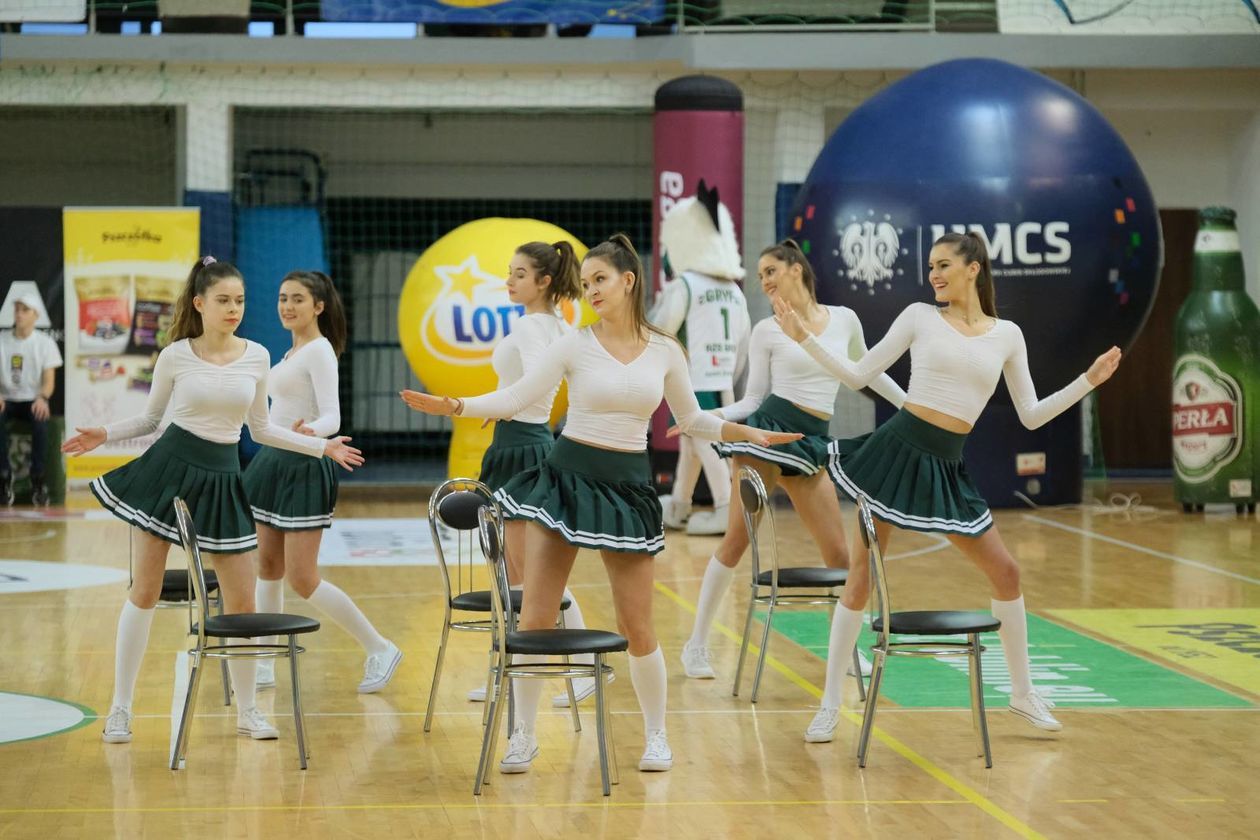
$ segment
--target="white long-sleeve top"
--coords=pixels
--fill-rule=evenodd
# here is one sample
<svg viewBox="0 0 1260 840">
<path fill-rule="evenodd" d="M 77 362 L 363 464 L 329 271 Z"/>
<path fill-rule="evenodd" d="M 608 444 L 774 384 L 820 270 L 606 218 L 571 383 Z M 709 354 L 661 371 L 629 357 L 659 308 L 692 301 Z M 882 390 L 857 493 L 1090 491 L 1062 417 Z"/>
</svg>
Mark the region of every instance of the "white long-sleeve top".
<svg viewBox="0 0 1260 840">
<path fill-rule="evenodd" d="M 502 390 L 516 383 L 530 370 L 545 359 L 549 347 L 561 337 L 572 330 L 564 320 L 556 315 L 544 313 L 531 313 L 520 318 L 512 325 L 511 332 L 496 345 L 492 355 L 492 366 L 498 378 L 498 388 Z M 559 381 L 553 388 L 537 401 L 527 406 L 510 419 L 522 422 L 540 424 L 548 422 L 559 385 Z"/>
<path fill-rule="evenodd" d="M 324 438 L 337 433 L 340 423 L 338 364 L 336 354 L 328 339 L 321 336 L 287 355 L 271 369 L 267 384 L 270 398 L 270 416 L 272 424 L 285 429 L 291 429 L 295 421 L 300 419 L 320 437 Z"/>
<path fill-rule="evenodd" d="M 757 410 L 768 395 L 773 394 L 797 405 L 830 416 L 833 411 L 840 384 L 835 376 L 794 341 L 785 335 L 773 317 L 767 317 L 753 327 L 749 348 L 749 374 L 744 396 L 737 403 L 720 409 L 721 416 L 732 421 L 741 421 Z M 814 340 L 831 354 L 855 361 L 863 358 L 867 351 L 860 321 L 852 310 L 846 307 L 828 306 L 829 320 L 824 330 Z M 871 388 L 895 406 L 900 407 L 907 396 L 905 392 L 885 373 L 871 379 Z"/>
<path fill-rule="evenodd" d="M 1038 400 L 1028 367 L 1026 344 L 1021 330 L 1014 322 L 998 319 L 990 331 L 977 336 L 966 336 L 950 325 L 936 305 L 920 302 L 909 305 L 892 324 L 884 338 L 857 362 L 838 357 L 811 336 L 800 345 L 833 375 L 852 388 L 863 387 L 890 366 L 909 349 L 912 363 L 909 389 L 905 402 L 930 408 L 974 425 L 994 391 L 1000 376 L 1004 377 L 1018 416 L 1025 427 L 1035 430 L 1083 398 L 1093 388 L 1084 374 L 1050 396 Z"/>
<path fill-rule="evenodd" d="M 639 356 L 626 365 L 611 356 L 589 327 L 571 332 L 549 346 L 546 355 L 511 387 L 465 400 L 461 416 L 502 419 L 518 416 L 523 409 L 539 400 L 567 378 L 569 406 L 563 435 L 575 441 L 606 448 L 635 452 L 645 450 L 648 424 L 663 395 L 682 433 L 710 440 L 720 440 L 723 420 L 700 409 L 692 389 L 684 353 L 677 341 L 649 332 L 647 345 Z"/>
<path fill-rule="evenodd" d="M 249 340 L 242 356 L 227 365 L 217 365 L 204 361 L 193 352 L 187 339 L 181 339 L 162 350 L 155 365 L 149 397 L 144 413 L 105 426 L 106 440 L 119 440 L 142 436 L 156 431 L 169 407 L 169 420 L 183 429 L 207 441 L 229 444 L 239 442 L 242 424 L 248 425 L 253 439 L 262 444 L 319 457 L 323 455 L 326 440 L 301 434 L 273 424 L 268 415 L 267 384 L 270 362 L 268 350 Z"/>
</svg>

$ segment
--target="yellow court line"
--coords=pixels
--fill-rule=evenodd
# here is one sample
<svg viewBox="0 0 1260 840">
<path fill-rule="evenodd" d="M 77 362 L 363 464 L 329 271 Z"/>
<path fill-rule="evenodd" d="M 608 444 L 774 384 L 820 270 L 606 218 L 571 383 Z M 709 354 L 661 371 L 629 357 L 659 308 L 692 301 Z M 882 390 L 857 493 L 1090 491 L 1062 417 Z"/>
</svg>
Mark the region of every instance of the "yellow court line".
<svg viewBox="0 0 1260 840">
<path fill-rule="evenodd" d="M 899 755 L 1022 837 L 1045 839 L 1042 835 L 973 788 L 955 777 L 877 726 L 871 732 L 875 738 Z M 814 698 L 821 699 L 823 691 L 784 663 L 767 653 L 765 662 L 771 667 Z M 696 606 L 659 581 L 655 583 L 656 589 L 686 611 L 694 615 L 696 611 Z M 738 644 L 743 638 L 717 620 L 712 625 L 725 636 Z M 851 711 L 844 710 L 841 715 L 855 725 L 861 727 L 862 717 Z M 755 655 L 761 650 L 750 642 L 749 651 Z"/>
<path fill-rule="evenodd" d="M 1180 798 L 1173 800 L 1180 803 L 1225 803 L 1227 800 L 1223 798 Z"/>
<path fill-rule="evenodd" d="M 880 800 L 862 799 L 837 799 L 833 800 L 746 800 L 724 801 L 713 800 L 683 801 L 621 802 L 613 800 L 583 802 L 521 803 L 428 803 L 233 805 L 143 807 L 118 808 L 106 807 L 22 808 L 0 808 L 0 814 L 167 813 L 226 812 L 291 812 L 392 810 L 397 811 L 558 809 L 574 808 L 643 809 L 690 807 L 713 807 L 728 808 L 742 806 L 763 807 L 804 806 L 815 807 L 819 806 L 926 805 L 968 805 L 967 800 L 899 799 Z"/>
</svg>

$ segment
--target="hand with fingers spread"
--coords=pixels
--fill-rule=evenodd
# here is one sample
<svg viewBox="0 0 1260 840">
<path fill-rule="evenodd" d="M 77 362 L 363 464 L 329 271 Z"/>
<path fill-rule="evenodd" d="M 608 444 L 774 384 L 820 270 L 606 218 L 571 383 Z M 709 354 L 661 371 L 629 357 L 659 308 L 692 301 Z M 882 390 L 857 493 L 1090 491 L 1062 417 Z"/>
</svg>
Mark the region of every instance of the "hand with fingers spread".
<svg viewBox="0 0 1260 840">
<path fill-rule="evenodd" d="M 798 343 L 804 341 L 810 334 L 804 322 L 792 306 L 777 295 L 773 301 L 775 320 L 785 335 Z"/>
<path fill-rule="evenodd" d="M 98 447 L 106 441 L 106 432 L 103 427 L 75 428 L 78 434 L 66 440 L 60 449 L 63 453 L 73 456 L 77 456 L 89 452 Z"/>
<path fill-rule="evenodd" d="M 782 445 L 802 439 L 804 435 L 800 433 L 781 432 L 762 429 L 739 424 L 729 424 L 737 427 L 739 439 L 752 444 L 765 447 Z"/>
<path fill-rule="evenodd" d="M 1104 383 L 1115 373 L 1121 360 L 1122 353 L 1118 347 L 1113 346 L 1094 361 L 1086 372 L 1086 378 L 1092 386 L 1097 387 Z"/>
<path fill-rule="evenodd" d="M 328 457 L 350 472 L 354 471 L 353 467 L 362 465 L 364 461 L 361 451 L 346 444 L 352 439 L 346 436 L 340 436 L 327 440 L 324 450 L 324 456 Z"/>
<path fill-rule="evenodd" d="M 463 400 L 459 398 L 437 396 L 411 390 L 404 390 L 400 392 L 401 399 L 412 409 L 422 413 L 439 416 L 449 416 L 458 415 L 462 412 Z"/>
</svg>

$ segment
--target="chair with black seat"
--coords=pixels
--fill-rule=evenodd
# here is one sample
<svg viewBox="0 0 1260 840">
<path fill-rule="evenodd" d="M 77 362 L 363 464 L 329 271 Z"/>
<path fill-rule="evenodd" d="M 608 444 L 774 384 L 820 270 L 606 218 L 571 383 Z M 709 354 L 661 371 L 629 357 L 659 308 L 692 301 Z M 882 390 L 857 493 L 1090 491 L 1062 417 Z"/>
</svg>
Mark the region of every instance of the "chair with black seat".
<svg viewBox="0 0 1260 840">
<path fill-rule="evenodd" d="M 492 601 L 489 589 L 475 589 L 472 550 L 478 527 L 478 511 L 483 507 L 491 507 L 501 519 L 501 511 L 488 486 L 474 479 L 454 478 L 444 482 L 435 489 L 429 500 L 428 513 L 432 543 L 441 573 L 445 597 L 444 618 L 424 724 L 424 732 L 430 731 L 450 631 L 487 632 L 491 630 Z M 440 525 L 456 531 L 456 555 L 453 563 L 448 562 L 441 539 Z M 575 730 L 580 731 L 580 721 L 571 680 L 566 680 L 570 708 Z M 510 590 L 513 613 L 520 610 L 522 594 L 519 589 Z M 561 613 L 570 606 L 569 598 L 562 598 Z M 478 617 L 455 618 L 456 611 Z M 483 723 L 489 720 L 489 706 L 483 712 Z"/>
<path fill-rule="evenodd" d="M 309 754 L 306 745 L 299 678 L 298 655 L 306 651 L 296 643 L 296 636 L 319 630 L 318 620 L 298 615 L 260 613 L 210 614 L 205 571 L 191 514 L 183 500 L 177 497 L 174 502 L 178 532 L 188 560 L 188 573 L 193 586 L 196 609 L 190 631 L 197 639 L 195 647 L 189 651 L 191 666 L 186 696 L 180 718 L 175 747 L 171 754 L 171 770 L 183 769 L 197 697 L 203 658 L 216 658 L 226 661 L 235 657 L 254 659 L 287 657 L 290 661 L 294 721 L 300 767 L 306 770 Z M 288 640 L 280 645 L 253 642 L 257 637 L 283 636 Z M 250 643 L 235 645 L 225 643 L 230 639 L 248 639 Z"/>
<path fill-rule="evenodd" d="M 985 648 L 981 645 L 979 634 L 999 630 L 1000 621 L 988 613 L 976 611 L 892 611 L 883 555 L 876 534 L 873 518 L 866 500 L 862 497 L 858 503 L 859 530 L 867 550 L 878 613 L 871 623 L 876 636 L 871 680 L 858 746 L 858 765 L 865 767 L 877 704 L 887 657 L 893 655 L 932 656 L 964 654 L 968 657 L 973 727 L 977 735 L 978 756 L 984 758 L 986 768 L 992 768 L 992 762 L 983 695 L 981 656 Z M 892 641 L 893 636 L 921 637 L 911 641 Z M 950 641 L 948 637 L 965 636 L 966 641 Z"/>
<path fill-rule="evenodd" d="M 732 695 L 739 696 L 741 676 L 752 631 L 753 619 L 757 605 L 765 605 L 766 613 L 750 702 L 757 702 L 759 687 L 763 672 L 775 609 L 780 607 L 827 606 L 832 613 L 840 597 L 833 591 L 847 582 L 848 570 L 817 566 L 783 567 L 779 565 L 774 517 L 764 483 L 755 469 L 745 466 L 739 470 L 739 489 L 745 526 L 750 544 L 752 572 L 749 601 Z M 759 537 L 763 517 L 769 524 L 769 568 L 763 569 Z M 853 664 L 860 696 L 864 700 L 866 696 L 861 673 L 860 660 L 855 647 Z"/>
<path fill-rule="evenodd" d="M 603 795 L 610 796 L 610 785 L 619 783 L 605 683 L 613 669 L 604 662 L 608 654 L 627 651 L 629 642 L 623 636 L 602 630 L 558 628 L 516 631 L 503 548 L 503 521 L 498 509 L 486 506 L 479 509 L 479 538 L 491 579 L 492 678 L 488 687 L 487 702 L 490 707 L 490 723 L 483 727 L 483 740 L 474 787 L 474 795 L 479 795 L 495 752 L 504 709 L 510 697 L 512 681 L 518 679 L 593 678 L 596 704 L 596 725 Z M 513 663 L 515 655 L 563 657 L 563 661 Z M 592 656 L 591 663 L 572 662 L 571 657 L 584 654 Z"/>
</svg>

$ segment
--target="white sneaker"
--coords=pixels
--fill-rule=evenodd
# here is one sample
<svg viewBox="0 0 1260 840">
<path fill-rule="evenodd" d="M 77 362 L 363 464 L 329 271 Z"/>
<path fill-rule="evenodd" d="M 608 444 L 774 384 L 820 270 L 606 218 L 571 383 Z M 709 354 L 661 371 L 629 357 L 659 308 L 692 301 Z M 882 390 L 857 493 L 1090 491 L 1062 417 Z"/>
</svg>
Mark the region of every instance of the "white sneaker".
<svg viewBox="0 0 1260 840">
<path fill-rule="evenodd" d="M 499 765 L 501 773 L 508 774 L 516 774 L 528 772 L 533 760 L 539 755 L 539 749 L 536 737 L 518 726 L 510 738 L 504 756 Z"/>
<path fill-rule="evenodd" d="M 248 735 L 255 740 L 273 740 L 278 738 L 278 730 L 255 706 L 238 712 L 237 728 L 238 734 Z"/>
<path fill-rule="evenodd" d="M 805 732 L 804 741 L 811 743 L 830 743 L 833 739 L 835 730 L 840 717 L 840 708 L 821 707 Z"/>
<path fill-rule="evenodd" d="M 724 535 L 727 529 L 729 512 L 729 505 L 723 505 L 711 511 L 700 511 L 692 514 L 687 520 L 685 530 L 688 535 Z"/>
<path fill-rule="evenodd" d="M 665 527 L 674 530 L 681 530 L 686 527 L 690 514 L 690 506 L 677 504 L 672 496 L 658 496 L 662 509 L 663 523 Z"/>
<path fill-rule="evenodd" d="M 276 684 L 275 669 L 275 659 L 264 659 L 258 661 L 256 675 L 256 688 L 260 690 L 263 689 L 274 688 Z"/>
<path fill-rule="evenodd" d="M 644 772 L 666 772 L 672 768 L 673 760 L 673 755 L 668 743 L 665 730 L 653 730 L 647 734 L 647 740 L 644 752 L 639 762 L 638 769 Z"/>
<path fill-rule="evenodd" d="M 132 739 L 131 725 L 132 713 L 127 708 L 113 705 L 106 719 L 102 736 L 102 740 L 107 743 L 129 743 Z"/>
<path fill-rule="evenodd" d="M 862 677 L 870 677 L 872 673 L 872 665 L 865 655 L 858 651 L 858 659 L 860 664 Z M 855 676 L 851 660 L 845 673 L 850 676 Z"/>
<path fill-rule="evenodd" d="M 693 645 L 689 639 L 684 645 L 680 658 L 683 665 L 685 674 L 688 678 L 699 679 L 715 679 L 716 675 L 710 661 L 711 654 L 707 646 L 699 645 Z"/>
<path fill-rule="evenodd" d="M 358 685 L 358 693 L 374 693 L 384 688 L 392 678 L 402 658 L 403 654 L 393 642 L 389 642 L 387 647 L 384 651 L 368 656 L 365 664 L 363 681 Z"/>
<path fill-rule="evenodd" d="M 574 698 L 580 703 L 594 694 L 595 683 L 593 678 L 578 678 L 573 681 Z M 554 696 L 552 700 L 553 708 L 569 708 L 569 699 L 567 691 Z M 614 681 L 616 677 L 615 672 L 610 672 L 606 680 L 606 685 Z"/>
<path fill-rule="evenodd" d="M 1009 711 L 1025 719 L 1035 727 L 1046 731 L 1057 732 L 1062 730 L 1062 725 L 1051 713 L 1046 701 L 1035 690 L 1023 698 L 1012 696 L 1008 706 Z"/>
<path fill-rule="evenodd" d="M 487 693 L 484 685 L 468 690 L 466 697 L 470 702 L 485 702 Z"/>
</svg>

